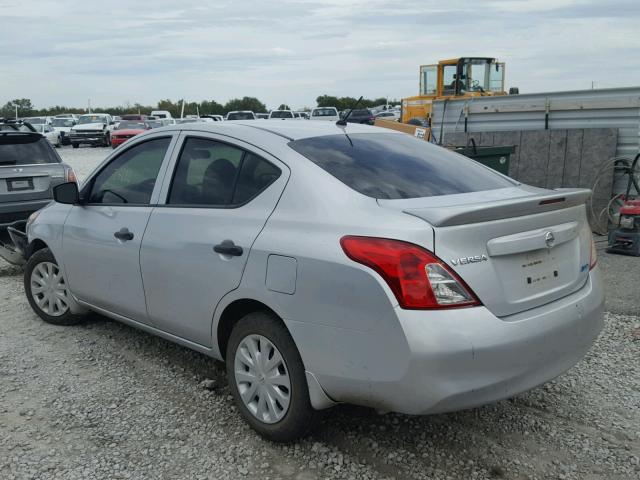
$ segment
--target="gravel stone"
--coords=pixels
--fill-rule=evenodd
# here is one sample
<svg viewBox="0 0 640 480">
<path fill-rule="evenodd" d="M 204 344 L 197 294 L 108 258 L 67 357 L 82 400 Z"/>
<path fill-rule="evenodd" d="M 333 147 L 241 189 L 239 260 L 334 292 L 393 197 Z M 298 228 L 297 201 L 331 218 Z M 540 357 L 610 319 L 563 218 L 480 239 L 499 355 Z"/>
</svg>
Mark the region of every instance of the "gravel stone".
<svg viewBox="0 0 640 480">
<path fill-rule="evenodd" d="M 228 389 L 223 366 L 210 358 L 97 315 L 78 327 L 57 327 L 42 322 L 31 310 L 23 293 L 21 269 L 0 263 L 0 479 L 76 480 L 169 478 L 214 480 L 257 478 L 262 480 L 387 479 L 403 480 L 492 479 L 527 480 L 623 480 L 640 478 L 640 360 L 638 283 L 624 281 L 624 277 L 639 278 L 640 259 L 607 255 L 599 244 L 599 260 L 607 284 L 615 276 L 615 288 L 610 288 L 605 329 L 586 358 L 562 376 L 523 395 L 480 408 L 448 414 L 418 417 L 395 414 L 378 415 L 374 410 L 344 405 L 323 412 L 323 420 L 312 436 L 292 445 L 280 445 L 264 441 L 241 420 Z M 108 148 L 62 148 L 58 152 L 75 168 L 81 179 L 112 150 Z"/>
</svg>

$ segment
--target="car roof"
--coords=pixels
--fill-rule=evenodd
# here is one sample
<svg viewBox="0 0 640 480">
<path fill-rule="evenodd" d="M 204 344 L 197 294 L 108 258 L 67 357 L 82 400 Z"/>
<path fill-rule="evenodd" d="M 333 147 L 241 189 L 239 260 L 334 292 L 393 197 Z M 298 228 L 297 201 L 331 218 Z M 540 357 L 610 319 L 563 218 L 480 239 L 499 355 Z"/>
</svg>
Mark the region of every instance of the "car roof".
<svg viewBox="0 0 640 480">
<path fill-rule="evenodd" d="M 254 121 L 236 121 L 201 123 L 193 123 L 167 126 L 151 130 L 154 132 L 184 130 L 208 132 L 236 137 L 240 136 L 255 137 L 265 133 L 269 133 L 291 140 L 338 134 L 377 133 L 403 134 L 393 130 L 354 123 L 350 123 L 345 126 L 339 126 L 332 122 L 286 122 L 278 120 L 265 120 L 258 123 Z"/>
</svg>

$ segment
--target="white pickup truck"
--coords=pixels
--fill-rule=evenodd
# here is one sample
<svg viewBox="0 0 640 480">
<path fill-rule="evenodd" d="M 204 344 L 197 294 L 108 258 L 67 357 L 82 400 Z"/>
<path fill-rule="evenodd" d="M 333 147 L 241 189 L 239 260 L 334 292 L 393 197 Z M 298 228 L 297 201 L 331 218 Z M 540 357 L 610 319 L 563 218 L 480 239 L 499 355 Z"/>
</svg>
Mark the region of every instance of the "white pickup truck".
<svg viewBox="0 0 640 480">
<path fill-rule="evenodd" d="M 91 114 L 85 114 L 80 116 L 76 125 L 73 126 L 68 134 L 70 142 L 73 148 L 77 148 L 82 144 L 86 144 L 109 147 L 111 143 L 110 139 L 115 123 L 111 115 L 103 113 L 93 113 Z"/>
</svg>

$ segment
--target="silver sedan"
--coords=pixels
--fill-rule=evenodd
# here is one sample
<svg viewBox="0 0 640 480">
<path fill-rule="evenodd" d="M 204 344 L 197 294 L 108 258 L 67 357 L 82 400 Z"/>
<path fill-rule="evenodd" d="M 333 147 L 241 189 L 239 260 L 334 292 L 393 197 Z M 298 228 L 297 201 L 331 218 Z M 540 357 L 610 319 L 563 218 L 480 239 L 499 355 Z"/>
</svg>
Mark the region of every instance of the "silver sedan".
<svg viewBox="0 0 640 480">
<path fill-rule="evenodd" d="M 47 322 L 67 325 L 79 322 L 88 311 L 97 312 L 226 362 L 230 387 L 241 414 L 253 428 L 271 440 L 290 441 L 307 432 L 319 410 L 344 402 L 411 414 L 429 414 L 473 407 L 518 394 L 556 377 L 582 359 L 603 327 L 603 292 L 584 204 L 590 192 L 578 189 L 550 190 L 526 186 L 466 158 L 402 133 L 352 123 L 263 121 L 183 124 L 156 129 L 135 137 L 111 154 L 79 188 L 72 182 L 55 188 L 55 202 L 32 216 L 27 225 L 25 291 L 33 310 Z"/>
</svg>

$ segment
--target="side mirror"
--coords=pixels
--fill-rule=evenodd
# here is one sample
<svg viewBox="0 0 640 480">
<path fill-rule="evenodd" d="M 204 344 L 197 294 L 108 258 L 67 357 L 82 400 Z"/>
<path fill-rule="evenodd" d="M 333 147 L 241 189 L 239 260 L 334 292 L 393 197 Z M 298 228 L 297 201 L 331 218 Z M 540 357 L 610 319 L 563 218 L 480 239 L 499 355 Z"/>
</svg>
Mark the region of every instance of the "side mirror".
<svg viewBox="0 0 640 480">
<path fill-rule="evenodd" d="M 79 203 L 79 192 L 77 183 L 73 182 L 68 182 L 55 186 L 53 189 L 53 196 L 54 200 L 58 203 L 65 204 L 71 204 L 71 205 Z"/>
</svg>

